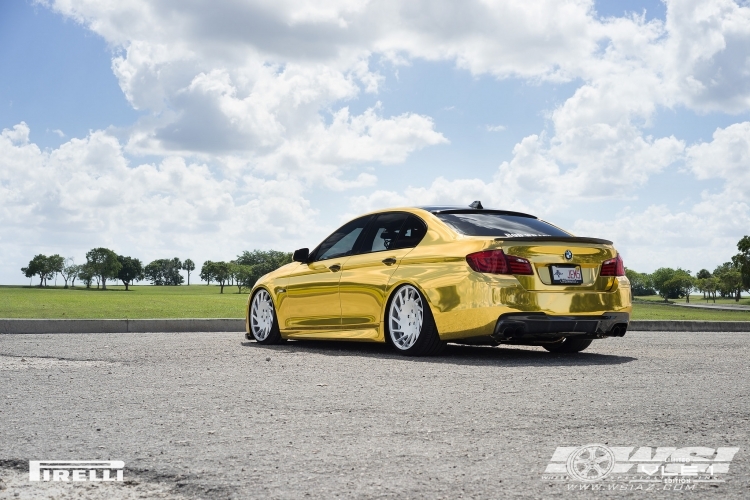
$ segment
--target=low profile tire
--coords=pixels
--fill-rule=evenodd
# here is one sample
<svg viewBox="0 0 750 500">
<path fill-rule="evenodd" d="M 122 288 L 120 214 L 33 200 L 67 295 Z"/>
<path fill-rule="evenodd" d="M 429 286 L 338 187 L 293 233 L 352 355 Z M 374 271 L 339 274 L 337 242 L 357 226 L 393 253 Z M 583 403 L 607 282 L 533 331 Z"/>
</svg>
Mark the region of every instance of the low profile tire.
<svg viewBox="0 0 750 500">
<path fill-rule="evenodd" d="M 386 312 L 386 340 L 400 353 L 409 356 L 427 356 L 439 354 L 444 348 L 446 343 L 441 340 L 428 304 L 422 294 L 413 285 L 403 285 L 395 290 L 391 296 Z"/>
<path fill-rule="evenodd" d="M 547 351 L 555 353 L 575 353 L 580 352 L 589 347 L 592 342 L 592 339 L 585 339 L 565 338 L 563 341 L 558 343 L 545 345 L 543 346 Z"/>
<path fill-rule="evenodd" d="M 273 302 L 269 294 L 266 290 L 261 288 L 255 294 L 251 302 L 249 324 L 250 332 L 255 341 L 261 344 L 277 344 L 282 342 L 282 338 L 280 332 Z"/>
</svg>

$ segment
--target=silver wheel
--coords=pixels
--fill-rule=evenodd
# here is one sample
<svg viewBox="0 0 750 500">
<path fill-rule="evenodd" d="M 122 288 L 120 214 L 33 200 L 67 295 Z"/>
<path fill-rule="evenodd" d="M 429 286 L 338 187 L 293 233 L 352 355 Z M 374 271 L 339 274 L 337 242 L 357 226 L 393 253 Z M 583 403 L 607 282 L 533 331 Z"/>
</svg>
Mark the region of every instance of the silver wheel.
<svg viewBox="0 0 750 500">
<path fill-rule="evenodd" d="M 274 321 L 274 307 L 270 296 L 266 290 L 262 289 L 256 293 L 253 299 L 251 307 L 250 324 L 250 328 L 254 338 L 258 341 L 264 341 L 271 333 Z"/>
<path fill-rule="evenodd" d="M 406 350 L 412 347 L 418 339 L 423 326 L 424 314 L 424 306 L 419 292 L 413 286 L 407 285 L 399 289 L 391 302 L 388 317 L 389 330 L 391 339 L 394 345 L 401 350 Z"/>
</svg>

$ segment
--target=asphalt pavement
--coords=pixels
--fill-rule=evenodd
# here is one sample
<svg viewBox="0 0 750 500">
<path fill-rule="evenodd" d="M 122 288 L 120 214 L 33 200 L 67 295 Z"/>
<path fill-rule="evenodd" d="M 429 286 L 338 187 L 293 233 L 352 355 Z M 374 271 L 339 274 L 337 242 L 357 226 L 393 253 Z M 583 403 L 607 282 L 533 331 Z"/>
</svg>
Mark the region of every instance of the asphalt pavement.
<svg viewBox="0 0 750 500">
<path fill-rule="evenodd" d="M 624 338 L 596 341 L 580 355 L 555 355 L 538 348 L 449 346 L 441 357 L 409 359 L 374 344 L 290 342 L 280 346 L 263 346 L 245 340 L 241 334 L 215 333 L 0 335 L 0 498 L 505 498 L 676 498 L 750 498 L 750 389 L 748 333 L 628 332 Z M 30 482 L 28 460 L 124 460 L 124 482 Z M 577 447 L 597 443 L 606 467 L 608 452 L 615 470 L 605 470 L 596 480 L 579 480 L 566 472 L 587 455 Z M 688 446 L 692 461 L 681 463 L 678 456 Z"/>
</svg>

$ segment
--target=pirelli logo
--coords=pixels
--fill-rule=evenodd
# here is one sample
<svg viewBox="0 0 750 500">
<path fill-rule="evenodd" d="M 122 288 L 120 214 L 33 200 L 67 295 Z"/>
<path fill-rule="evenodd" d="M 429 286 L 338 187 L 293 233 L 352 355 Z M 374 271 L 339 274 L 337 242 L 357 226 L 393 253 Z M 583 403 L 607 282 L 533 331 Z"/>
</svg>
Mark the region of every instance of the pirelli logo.
<svg viewBox="0 0 750 500">
<path fill-rule="evenodd" d="M 29 481 L 90 481 L 94 482 L 109 481 L 123 481 L 124 461 L 79 461 L 69 460 L 65 461 L 55 460 L 43 460 L 37 461 L 31 460 L 29 464 Z"/>
</svg>

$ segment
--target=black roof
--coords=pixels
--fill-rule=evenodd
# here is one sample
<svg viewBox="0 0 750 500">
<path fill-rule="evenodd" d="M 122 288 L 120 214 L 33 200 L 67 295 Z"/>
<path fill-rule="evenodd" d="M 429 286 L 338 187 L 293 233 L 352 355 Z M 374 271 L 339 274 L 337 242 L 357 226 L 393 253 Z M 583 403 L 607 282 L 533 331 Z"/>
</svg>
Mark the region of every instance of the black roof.
<svg viewBox="0 0 750 500">
<path fill-rule="evenodd" d="M 452 214 L 461 213 L 467 214 L 474 213 L 484 213 L 491 214 L 508 215 L 524 217 L 537 219 L 537 217 L 533 215 L 519 212 L 498 209 L 482 208 L 483 209 L 457 206 L 420 206 L 415 208 L 421 209 L 436 214 L 447 214 L 454 213 Z"/>
</svg>

